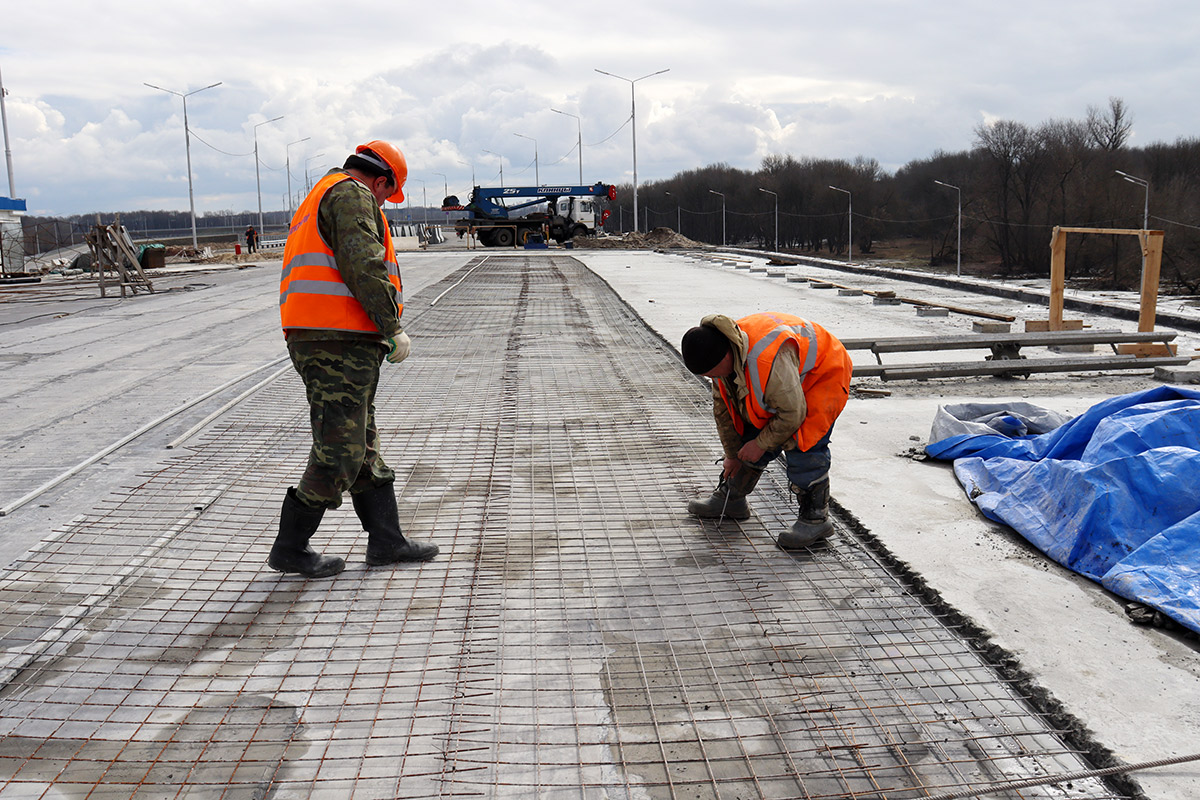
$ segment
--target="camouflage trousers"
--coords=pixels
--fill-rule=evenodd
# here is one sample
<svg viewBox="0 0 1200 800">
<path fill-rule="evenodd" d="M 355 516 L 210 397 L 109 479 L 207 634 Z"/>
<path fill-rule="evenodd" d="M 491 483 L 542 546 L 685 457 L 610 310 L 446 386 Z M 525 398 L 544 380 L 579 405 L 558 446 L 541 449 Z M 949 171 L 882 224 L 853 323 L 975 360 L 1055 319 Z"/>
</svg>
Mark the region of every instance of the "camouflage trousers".
<svg viewBox="0 0 1200 800">
<path fill-rule="evenodd" d="M 296 488 L 297 496 L 311 507 L 338 508 L 344 492 L 359 493 L 394 481 L 394 473 L 382 459 L 374 411 L 374 401 L 385 350 L 379 342 L 347 340 L 289 342 L 288 349 L 294 367 L 303 380 L 309 405 L 313 441 L 305 471 Z"/>
</svg>

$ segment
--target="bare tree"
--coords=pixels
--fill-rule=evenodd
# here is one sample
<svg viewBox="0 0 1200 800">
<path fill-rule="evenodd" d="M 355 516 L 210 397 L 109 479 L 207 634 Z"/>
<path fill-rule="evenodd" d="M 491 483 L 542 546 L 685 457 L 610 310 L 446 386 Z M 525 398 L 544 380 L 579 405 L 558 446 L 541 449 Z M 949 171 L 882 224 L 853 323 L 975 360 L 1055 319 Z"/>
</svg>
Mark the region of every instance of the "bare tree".
<svg viewBox="0 0 1200 800">
<path fill-rule="evenodd" d="M 1126 143 L 1131 133 L 1132 121 L 1127 105 L 1121 98 L 1110 97 L 1107 110 L 1102 110 L 1095 106 L 1088 106 L 1086 124 L 1089 137 L 1096 147 L 1109 152 L 1120 150 Z"/>
</svg>

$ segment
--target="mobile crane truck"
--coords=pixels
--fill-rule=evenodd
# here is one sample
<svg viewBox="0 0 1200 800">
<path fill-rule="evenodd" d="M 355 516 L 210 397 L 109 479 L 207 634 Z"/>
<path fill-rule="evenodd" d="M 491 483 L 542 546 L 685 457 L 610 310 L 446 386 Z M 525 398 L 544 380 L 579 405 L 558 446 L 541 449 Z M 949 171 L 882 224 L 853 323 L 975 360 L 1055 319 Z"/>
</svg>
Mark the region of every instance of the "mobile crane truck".
<svg viewBox="0 0 1200 800">
<path fill-rule="evenodd" d="M 546 234 L 560 244 L 576 237 L 595 234 L 598 226 L 603 225 L 611 211 L 600 208 L 602 199 L 616 200 L 615 186 L 599 183 L 589 186 L 553 186 L 490 188 L 474 187 L 468 203 L 462 206 L 457 196 L 447 196 L 443 202 L 442 211 L 467 211 L 467 216 L 454 222 L 455 231 L 459 238 L 472 232 L 485 247 L 525 246 L 536 235 Z M 531 208 L 546 203 L 548 209 L 515 216 L 512 212 Z M 523 202 L 508 206 L 500 201 L 511 199 L 533 198 Z"/>
</svg>

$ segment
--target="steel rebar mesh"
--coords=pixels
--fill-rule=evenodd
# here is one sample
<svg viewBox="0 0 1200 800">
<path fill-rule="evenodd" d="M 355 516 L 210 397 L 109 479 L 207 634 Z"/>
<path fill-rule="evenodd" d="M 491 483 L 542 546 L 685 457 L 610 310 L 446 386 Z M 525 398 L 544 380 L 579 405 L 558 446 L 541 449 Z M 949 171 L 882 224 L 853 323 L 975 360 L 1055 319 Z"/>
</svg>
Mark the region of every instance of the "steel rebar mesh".
<svg viewBox="0 0 1200 800">
<path fill-rule="evenodd" d="M 706 389 L 603 283 L 570 257 L 485 256 L 410 301 L 405 317 L 416 355 L 398 368 L 386 365 L 376 405 L 385 455 L 395 471 L 405 530 L 443 547 L 433 563 L 366 569 L 364 536 L 348 504 L 327 514 L 313 546 L 348 559 L 347 572 L 326 582 L 279 576 L 264 565 L 284 488 L 300 474 L 308 447 L 307 408 L 293 373 L 245 401 L 143 484 L 112 498 L 29 554 L 0 583 L 3 691 L 0 706 L 0 797 L 247 797 L 270 788 L 280 797 L 703 797 L 912 798 L 992 780 L 1066 772 L 1087 766 L 1020 696 L 895 579 L 845 527 L 812 552 L 784 554 L 772 540 L 795 516 L 783 479 L 769 472 L 754 498 L 756 515 L 746 522 L 700 523 L 684 513 L 686 500 L 712 489 L 717 451 Z M 1099 781 L 1076 781 L 1070 797 L 1115 798 Z M 1008 797 L 1060 797 L 1054 789 L 1027 789 Z"/>
</svg>

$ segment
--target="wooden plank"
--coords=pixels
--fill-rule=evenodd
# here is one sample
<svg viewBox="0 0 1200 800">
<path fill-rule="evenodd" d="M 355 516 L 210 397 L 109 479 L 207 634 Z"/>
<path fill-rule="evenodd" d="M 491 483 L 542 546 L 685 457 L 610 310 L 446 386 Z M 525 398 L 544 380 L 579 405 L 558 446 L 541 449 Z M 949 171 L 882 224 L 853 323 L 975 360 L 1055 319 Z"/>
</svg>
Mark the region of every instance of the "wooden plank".
<svg viewBox="0 0 1200 800">
<path fill-rule="evenodd" d="M 1164 238 L 1162 235 L 1144 235 L 1139 237 L 1143 248 L 1143 267 L 1140 294 L 1139 321 L 1139 331 L 1154 331 L 1156 320 L 1156 312 Z"/>
<path fill-rule="evenodd" d="M 1007 322 L 1015 322 L 1015 316 L 983 311 L 959 306 L 929 302 L 907 297 L 899 297 L 901 302 L 923 307 L 944 308 L 954 313 L 998 321 Z"/>
<path fill-rule="evenodd" d="M 1065 284 L 1065 268 L 1066 238 L 1065 233 L 1060 227 L 1055 227 L 1052 234 L 1051 247 L 1051 274 L 1049 316 L 1049 330 L 1063 330 L 1063 315 Z"/>
<path fill-rule="evenodd" d="M 1159 343 L 1144 343 L 1142 344 L 1121 344 L 1116 346 L 1115 350 L 1118 354 L 1127 355 L 1147 356 L 1166 355 L 1176 355 L 1178 350 L 1177 346 L 1173 344 Z"/>
<path fill-rule="evenodd" d="M 1141 235 L 1145 233 L 1152 235 L 1164 235 L 1164 231 L 1158 230 L 1126 229 L 1104 228 L 1091 228 L 1058 226 L 1057 230 L 1066 233 L 1080 233 L 1110 235 Z"/>
<path fill-rule="evenodd" d="M 853 377 L 878 377 L 885 381 L 945 377 L 989 376 L 1011 374 L 1084 371 L 1101 371 L 1139 369 L 1150 369 L 1157 366 L 1182 365 L 1190 363 L 1191 359 L 1185 356 L 1167 357 L 1106 356 L 1034 359 L 1014 359 L 982 361 L 911 364 L 889 366 L 869 365 L 854 368 Z"/>
</svg>

